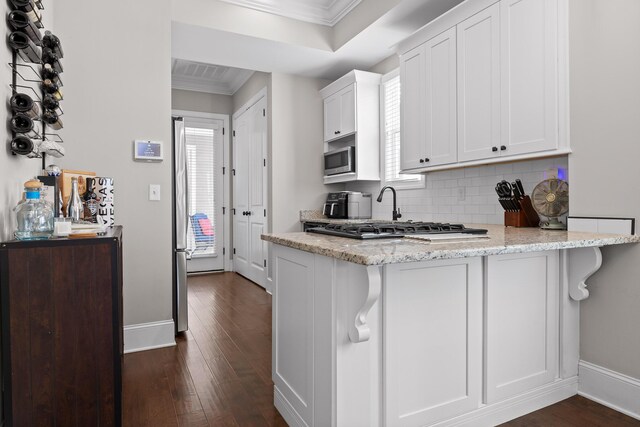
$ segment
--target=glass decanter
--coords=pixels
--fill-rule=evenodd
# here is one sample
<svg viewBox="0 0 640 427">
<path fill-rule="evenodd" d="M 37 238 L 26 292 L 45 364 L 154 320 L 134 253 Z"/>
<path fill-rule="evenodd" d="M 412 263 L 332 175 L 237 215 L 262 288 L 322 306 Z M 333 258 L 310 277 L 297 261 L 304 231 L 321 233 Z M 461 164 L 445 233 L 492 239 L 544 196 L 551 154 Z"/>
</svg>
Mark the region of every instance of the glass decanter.
<svg viewBox="0 0 640 427">
<path fill-rule="evenodd" d="M 18 204 L 14 209 L 17 221 L 17 229 L 14 234 L 17 240 L 43 240 L 48 239 L 52 236 L 54 228 L 54 216 L 53 207 L 47 202 L 41 198 L 41 191 L 43 184 L 37 179 L 27 181 L 24 185 L 25 199 Z"/>
</svg>

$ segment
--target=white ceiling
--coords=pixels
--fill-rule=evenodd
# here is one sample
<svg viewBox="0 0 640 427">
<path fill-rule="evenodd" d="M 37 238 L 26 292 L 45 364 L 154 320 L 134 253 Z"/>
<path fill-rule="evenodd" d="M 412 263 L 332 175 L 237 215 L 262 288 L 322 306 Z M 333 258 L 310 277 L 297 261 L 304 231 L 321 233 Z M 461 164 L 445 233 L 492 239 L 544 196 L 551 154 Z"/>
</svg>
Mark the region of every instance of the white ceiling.
<svg viewBox="0 0 640 427">
<path fill-rule="evenodd" d="M 172 88 L 227 95 L 233 95 L 252 75 L 253 71 L 244 69 L 215 65 L 180 59 L 172 59 Z"/>
<path fill-rule="evenodd" d="M 329 26 L 333 26 L 356 6 L 362 1 L 360 0 L 221 0 L 228 3 L 298 20 Z"/>
<path fill-rule="evenodd" d="M 464 0 L 404 0 L 335 51 L 317 49 L 211 28 L 174 21 L 172 25 L 172 56 L 202 63 L 220 64 L 227 66 L 266 72 L 275 72 L 334 80 L 352 69 L 368 69 L 377 63 L 395 53 L 395 45 L 426 24 L 457 5 Z M 305 0 L 321 2 L 329 0 Z"/>
</svg>

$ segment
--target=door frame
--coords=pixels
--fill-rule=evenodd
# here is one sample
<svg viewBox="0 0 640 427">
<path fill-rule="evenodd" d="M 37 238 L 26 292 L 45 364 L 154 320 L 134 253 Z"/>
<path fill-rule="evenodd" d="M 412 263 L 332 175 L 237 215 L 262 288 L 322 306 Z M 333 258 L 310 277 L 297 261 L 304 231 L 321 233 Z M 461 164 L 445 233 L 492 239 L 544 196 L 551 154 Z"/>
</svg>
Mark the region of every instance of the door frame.
<svg viewBox="0 0 640 427">
<path fill-rule="evenodd" d="M 231 216 L 230 212 L 231 208 L 231 202 L 230 195 L 232 191 L 230 177 L 230 151 L 231 153 L 230 138 L 231 131 L 230 122 L 230 116 L 227 114 L 209 113 L 192 111 L 186 110 L 172 109 L 172 115 L 175 116 L 197 118 L 201 119 L 222 120 L 224 129 L 223 136 L 223 205 L 224 209 L 223 220 L 223 230 L 224 234 L 223 245 L 223 259 L 224 271 L 233 271 L 231 252 Z"/>
<path fill-rule="evenodd" d="M 270 157 L 271 153 L 269 149 L 270 141 L 269 134 L 271 126 L 270 119 L 270 113 L 268 91 L 266 86 L 261 89 L 233 113 L 232 118 L 232 131 L 235 131 L 235 123 L 237 118 L 251 108 L 255 104 L 263 98 L 266 100 L 266 128 L 267 136 L 265 140 L 263 149 L 266 156 L 266 167 L 263 168 L 263 183 L 264 181 L 263 191 L 264 209 L 266 209 L 267 215 L 265 223 L 265 232 L 270 233 L 272 224 L 269 194 L 270 192 Z M 271 245 L 266 243 L 266 253 L 267 265 L 260 286 L 264 288 L 270 295 L 272 291 L 271 275 Z M 235 191 L 235 188 L 231 188 L 231 191 Z"/>
</svg>

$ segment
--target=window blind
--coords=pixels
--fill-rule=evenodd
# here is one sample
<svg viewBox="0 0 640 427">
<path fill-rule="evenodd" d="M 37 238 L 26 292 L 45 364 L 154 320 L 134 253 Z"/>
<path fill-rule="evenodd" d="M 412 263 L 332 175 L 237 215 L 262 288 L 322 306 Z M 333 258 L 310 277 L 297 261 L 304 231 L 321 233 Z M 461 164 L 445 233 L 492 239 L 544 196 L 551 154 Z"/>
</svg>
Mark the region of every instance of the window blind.
<svg viewBox="0 0 640 427">
<path fill-rule="evenodd" d="M 216 225 L 215 216 L 216 209 L 215 202 L 215 181 L 214 168 L 219 159 L 215 159 L 214 142 L 214 130 L 210 127 L 190 126 L 186 124 L 185 131 L 188 179 L 189 212 L 190 220 L 188 235 L 188 248 L 194 256 L 215 254 Z"/>
<path fill-rule="evenodd" d="M 382 108 L 384 131 L 383 129 L 384 147 L 383 153 L 384 161 L 384 166 L 383 170 L 385 182 L 416 182 L 421 180 L 421 175 L 403 174 L 400 173 L 401 168 L 400 163 L 400 146 L 401 136 L 400 131 L 401 123 L 400 110 L 401 88 L 399 74 L 382 83 Z"/>
</svg>

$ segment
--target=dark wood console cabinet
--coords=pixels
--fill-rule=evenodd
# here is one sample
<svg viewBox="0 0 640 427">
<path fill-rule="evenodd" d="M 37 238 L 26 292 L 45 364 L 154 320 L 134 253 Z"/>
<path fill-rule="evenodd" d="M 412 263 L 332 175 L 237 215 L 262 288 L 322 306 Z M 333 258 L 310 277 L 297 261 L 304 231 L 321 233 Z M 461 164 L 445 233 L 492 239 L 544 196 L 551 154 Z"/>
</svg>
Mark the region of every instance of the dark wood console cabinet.
<svg viewBox="0 0 640 427">
<path fill-rule="evenodd" d="M 22 427 L 37 426 L 121 426 L 121 377 L 123 346 L 122 323 L 122 227 L 113 227 L 105 236 L 82 239 L 56 239 L 41 241 L 13 241 L 0 243 L 0 267 L 2 339 L 3 412 L 6 426 Z"/>
</svg>

